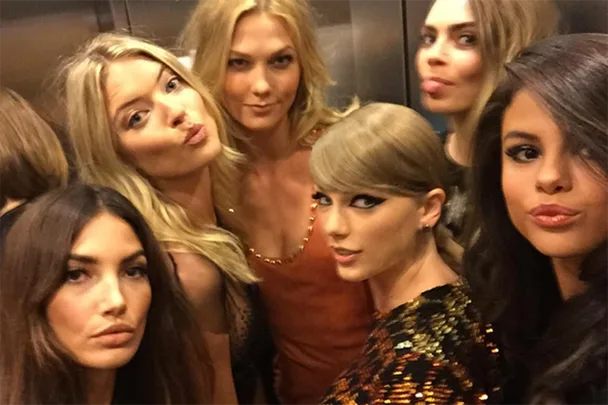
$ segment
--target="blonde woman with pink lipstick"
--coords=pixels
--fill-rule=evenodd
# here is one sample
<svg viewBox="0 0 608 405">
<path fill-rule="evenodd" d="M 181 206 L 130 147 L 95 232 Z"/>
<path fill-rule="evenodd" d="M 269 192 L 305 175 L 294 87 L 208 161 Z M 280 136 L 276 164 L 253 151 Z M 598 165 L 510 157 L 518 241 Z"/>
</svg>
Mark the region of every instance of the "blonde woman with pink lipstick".
<svg viewBox="0 0 608 405">
<path fill-rule="evenodd" d="M 235 387 L 234 376 L 247 375 L 247 380 L 256 381 L 255 351 L 261 329 L 259 314 L 249 285 L 257 280 L 248 267 L 240 242 L 235 236 L 217 226 L 217 218 L 232 207 L 229 190 L 240 154 L 226 146 L 226 134 L 219 110 L 209 92 L 173 54 L 148 42 L 124 35 L 101 34 L 84 47 L 66 66 L 66 91 L 68 132 L 73 143 L 80 177 L 86 182 L 114 188 L 127 197 L 145 216 L 156 236 L 173 258 L 177 276 L 191 302 L 204 329 L 215 372 L 214 404 L 236 403 L 239 387 Z"/>
<path fill-rule="evenodd" d="M 421 29 L 421 39 L 416 58 L 416 64 L 421 83 L 421 101 L 424 108 L 431 112 L 445 116 L 449 128 L 444 140 L 445 155 L 450 163 L 447 193 L 451 196 L 443 220 L 459 241 L 466 224 L 468 201 L 465 180 L 467 169 L 470 165 L 470 146 L 481 113 L 489 97 L 504 74 L 503 65 L 511 60 L 524 48 L 534 42 L 554 34 L 557 30 L 558 12 L 553 0 L 435 0 L 432 5 Z"/>
</svg>

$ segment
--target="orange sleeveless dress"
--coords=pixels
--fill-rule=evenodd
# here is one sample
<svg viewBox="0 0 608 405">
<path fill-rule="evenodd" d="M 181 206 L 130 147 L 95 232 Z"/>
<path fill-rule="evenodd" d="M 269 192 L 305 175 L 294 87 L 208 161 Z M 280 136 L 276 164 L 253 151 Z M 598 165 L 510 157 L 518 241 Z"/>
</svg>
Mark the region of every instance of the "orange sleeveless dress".
<svg viewBox="0 0 608 405">
<path fill-rule="evenodd" d="M 262 299 L 266 309 L 277 353 L 275 360 L 275 389 L 280 401 L 285 404 L 317 404 L 333 382 L 360 354 L 372 327 L 374 308 L 367 284 L 362 282 L 356 283 L 344 281 L 337 275 L 335 261 L 332 254 L 318 225 L 314 223 L 309 239 L 303 250 L 292 262 L 279 264 L 267 263 L 251 255 L 250 262 L 253 269 L 262 279 L 259 285 Z"/>
</svg>

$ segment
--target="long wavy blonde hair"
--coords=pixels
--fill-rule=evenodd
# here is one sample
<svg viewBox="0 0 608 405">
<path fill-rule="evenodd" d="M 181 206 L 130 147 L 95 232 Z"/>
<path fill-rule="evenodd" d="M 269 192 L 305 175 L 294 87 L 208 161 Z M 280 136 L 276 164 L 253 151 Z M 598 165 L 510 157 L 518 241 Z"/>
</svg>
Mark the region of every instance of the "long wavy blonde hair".
<svg viewBox="0 0 608 405">
<path fill-rule="evenodd" d="M 455 132 L 470 140 L 476 131 L 480 117 L 491 95 L 505 75 L 504 65 L 512 60 L 525 48 L 535 42 L 558 33 L 559 13 L 553 0 L 467 0 L 478 30 L 484 74 L 482 86 L 473 104 L 459 128 L 453 128 Z"/>
<path fill-rule="evenodd" d="M 332 192 L 355 193 L 365 190 L 373 190 L 398 196 L 419 198 L 436 188 L 445 190 L 447 170 L 447 163 L 440 138 L 425 119 L 413 110 L 403 106 L 385 103 L 372 103 L 355 111 L 343 120 L 331 127 L 313 148 L 310 160 L 310 170 L 315 183 L 321 190 Z M 463 250 L 452 238 L 450 232 L 439 222 L 432 228 L 438 251 L 445 262 L 455 271 L 459 270 Z"/>
<path fill-rule="evenodd" d="M 210 115 L 216 122 L 220 139 L 224 145 L 227 140 L 221 114 L 210 93 L 191 72 L 180 63 L 176 56 L 164 49 L 144 40 L 120 34 L 100 34 L 64 65 L 67 129 L 73 144 L 80 177 L 85 182 L 111 187 L 126 196 L 143 214 L 160 242 L 173 250 L 183 250 L 203 255 L 215 264 L 233 279 L 249 283 L 257 280 L 248 267 L 240 241 L 232 234 L 218 227 L 209 225 L 202 228 L 190 220 L 182 207 L 164 197 L 153 185 L 151 179 L 146 178 L 120 156 L 118 135 L 111 125 L 105 92 L 105 81 L 108 67 L 113 61 L 132 56 L 143 56 L 166 66 L 201 95 L 204 104 Z M 221 154 L 210 164 L 214 205 L 220 216 L 225 215 L 232 205 L 229 189 L 236 174 L 236 165 L 241 157 L 239 153 L 225 145 Z"/>
<path fill-rule="evenodd" d="M 234 0 L 218 1 L 200 0 L 181 36 L 180 45 L 184 50 L 194 50 L 193 69 L 211 89 L 217 100 L 222 101 L 225 75 L 228 64 L 231 43 L 236 24 L 243 15 L 254 13 L 262 13 L 277 17 L 283 21 L 297 52 L 302 74 L 294 103 L 289 111 L 289 116 L 294 144 L 310 148 L 318 138 L 318 132 L 312 130 L 326 127 L 338 121 L 353 108 L 342 112 L 327 105 L 325 99 L 326 87 L 333 84 L 319 50 L 312 8 L 307 0 Z M 238 140 L 246 143 L 246 138 L 232 118 L 228 117 L 231 145 L 239 146 Z M 352 107 L 357 105 L 356 98 Z"/>
</svg>

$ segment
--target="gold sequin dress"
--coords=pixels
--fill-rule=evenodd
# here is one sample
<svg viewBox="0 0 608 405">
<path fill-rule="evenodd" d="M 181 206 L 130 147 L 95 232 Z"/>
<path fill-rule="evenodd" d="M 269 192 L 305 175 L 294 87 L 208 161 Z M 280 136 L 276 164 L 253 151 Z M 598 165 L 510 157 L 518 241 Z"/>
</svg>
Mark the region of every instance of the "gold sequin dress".
<svg viewBox="0 0 608 405">
<path fill-rule="evenodd" d="M 501 402 L 499 352 L 492 339 L 492 328 L 482 323 L 479 314 L 471 303 L 466 284 L 441 286 L 430 290 L 415 299 L 396 308 L 387 314 L 376 315 L 375 326 L 368 339 L 362 355 L 336 380 L 323 400 L 322 404 L 366 404 L 483 404 Z"/>
</svg>

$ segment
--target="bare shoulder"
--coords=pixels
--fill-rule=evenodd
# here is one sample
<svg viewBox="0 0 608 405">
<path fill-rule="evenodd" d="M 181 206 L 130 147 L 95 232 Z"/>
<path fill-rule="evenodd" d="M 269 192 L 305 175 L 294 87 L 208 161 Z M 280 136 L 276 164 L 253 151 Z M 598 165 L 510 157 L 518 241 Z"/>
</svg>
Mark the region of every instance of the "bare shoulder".
<svg viewBox="0 0 608 405">
<path fill-rule="evenodd" d="M 177 268 L 177 273 L 180 281 L 189 300 L 197 313 L 197 317 L 201 322 L 203 327 L 207 330 L 213 330 L 218 332 L 225 329 L 224 314 L 224 282 L 223 277 L 219 269 L 211 262 L 204 257 L 198 254 L 182 252 L 172 252 Z"/>
</svg>

